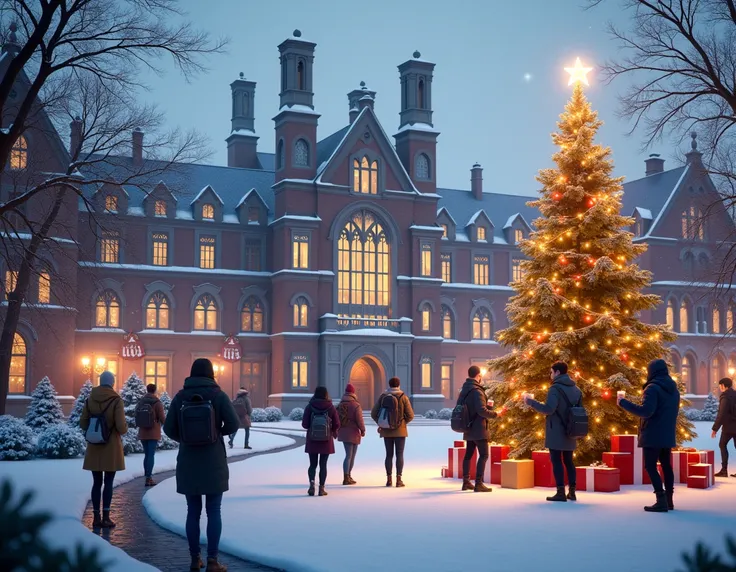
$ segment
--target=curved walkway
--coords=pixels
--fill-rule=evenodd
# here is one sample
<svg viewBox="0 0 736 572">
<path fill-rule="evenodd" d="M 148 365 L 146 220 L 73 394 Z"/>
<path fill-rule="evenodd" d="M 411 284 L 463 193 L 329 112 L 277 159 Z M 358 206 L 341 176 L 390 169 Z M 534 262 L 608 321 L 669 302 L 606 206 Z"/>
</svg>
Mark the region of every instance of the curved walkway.
<svg viewBox="0 0 736 572">
<path fill-rule="evenodd" d="M 93 534 L 98 534 L 113 545 L 123 550 L 135 559 L 155 567 L 164 572 L 184 572 L 189 570 L 190 558 L 186 539 L 160 527 L 149 517 L 141 501 L 148 489 L 144 485 L 145 479 L 140 477 L 115 488 L 110 514 L 117 525 L 114 529 L 93 530 Z M 228 565 L 228 572 L 267 572 L 276 570 L 220 552 L 220 561 Z M 292 434 L 295 444 L 268 451 L 258 452 L 246 456 L 228 457 L 228 464 L 244 461 L 257 456 L 282 452 L 303 446 L 305 439 Z M 82 523 L 92 530 L 92 506 L 89 502 L 83 516 Z M 158 482 L 175 476 L 175 471 L 168 471 L 153 475 Z M 258 432 L 281 434 L 274 431 L 259 431 Z M 206 547 L 201 552 L 206 555 Z"/>
</svg>

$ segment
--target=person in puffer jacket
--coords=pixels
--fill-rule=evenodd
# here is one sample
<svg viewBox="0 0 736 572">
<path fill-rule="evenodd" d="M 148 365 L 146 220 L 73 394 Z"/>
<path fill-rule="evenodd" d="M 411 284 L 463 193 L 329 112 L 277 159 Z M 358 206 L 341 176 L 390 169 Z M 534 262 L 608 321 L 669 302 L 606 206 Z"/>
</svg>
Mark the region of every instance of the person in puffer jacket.
<svg viewBox="0 0 736 572">
<path fill-rule="evenodd" d="M 353 485 L 358 483 L 352 477 L 352 471 L 358 446 L 361 442 L 361 438 L 365 436 L 365 427 L 362 409 L 355 392 L 355 388 L 352 384 L 348 384 L 341 401 L 337 408 L 338 414 L 340 421 L 340 428 L 337 436 L 339 441 L 343 443 L 345 450 L 345 458 L 343 464 L 343 472 L 344 474 L 343 485 Z"/>
</svg>

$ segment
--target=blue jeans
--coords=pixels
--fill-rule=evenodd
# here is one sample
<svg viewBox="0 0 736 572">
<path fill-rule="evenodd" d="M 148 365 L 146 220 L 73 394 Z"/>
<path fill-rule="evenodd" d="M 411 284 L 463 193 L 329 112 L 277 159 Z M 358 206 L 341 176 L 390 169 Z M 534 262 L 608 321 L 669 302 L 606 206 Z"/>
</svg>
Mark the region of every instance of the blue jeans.
<svg viewBox="0 0 736 572">
<path fill-rule="evenodd" d="M 223 495 L 221 494 L 206 495 L 206 502 L 207 526 L 206 530 L 207 538 L 207 558 L 218 558 L 220 538 L 222 530 L 221 505 Z M 185 528 L 191 557 L 197 557 L 200 553 L 200 520 L 202 509 L 202 495 L 186 495 L 187 505 L 187 515 Z"/>
<path fill-rule="evenodd" d="M 144 459 L 143 464 L 145 477 L 150 478 L 152 475 L 154 465 L 154 461 L 155 453 L 158 442 L 155 440 L 142 440 L 141 442 L 143 446 L 144 454 Z"/>
<path fill-rule="evenodd" d="M 351 474 L 354 464 L 355 458 L 357 451 L 358 445 L 353 443 L 343 442 L 344 447 L 345 451 L 345 458 L 343 464 L 343 470 L 344 474 Z"/>
</svg>

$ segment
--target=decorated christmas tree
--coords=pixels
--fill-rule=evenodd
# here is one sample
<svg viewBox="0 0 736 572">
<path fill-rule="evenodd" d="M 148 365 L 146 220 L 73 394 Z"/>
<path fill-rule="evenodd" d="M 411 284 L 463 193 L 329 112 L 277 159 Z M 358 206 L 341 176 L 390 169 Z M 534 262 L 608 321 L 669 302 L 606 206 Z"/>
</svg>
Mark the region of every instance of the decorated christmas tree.
<svg viewBox="0 0 736 572">
<path fill-rule="evenodd" d="M 36 431 L 40 431 L 51 425 L 57 424 L 63 422 L 64 418 L 62 408 L 57 398 L 57 393 L 50 381 L 48 377 L 44 377 L 38 384 L 36 388 L 31 395 L 31 402 L 25 417 L 25 423 L 30 427 Z"/>
<path fill-rule="evenodd" d="M 87 380 L 82 386 L 79 394 L 74 403 L 72 410 L 68 419 L 68 423 L 70 426 L 79 428 L 79 421 L 88 398 L 93 386 L 91 381 Z"/>
<path fill-rule="evenodd" d="M 126 420 L 128 427 L 128 432 L 122 438 L 125 455 L 136 453 L 142 453 L 143 449 L 142 445 L 138 438 L 138 431 L 135 422 L 135 413 L 137 405 L 141 398 L 146 395 L 146 389 L 145 384 L 134 371 L 124 384 L 121 393 L 121 397 L 123 401 Z"/>
<path fill-rule="evenodd" d="M 651 273 L 641 270 L 634 262 L 648 247 L 632 241 L 633 235 L 627 230 L 635 221 L 621 215 L 622 179 L 612 177 L 613 165 L 610 149 L 594 144 L 594 136 L 602 123 L 584 96 L 585 70 L 578 61 L 570 70 L 575 88 L 552 138 L 558 150 L 552 157 L 557 167 L 541 170 L 537 178 L 542 185 L 540 198 L 528 204 L 539 209 L 542 216 L 535 221 L 536 230 L 519 246 L 528 259 L 522 262 L 523 279 L 511 284 L 516 293 L 506 305 L 510 326 L 496 335 L 499 342 L 511 351 L 503 357 L 490 361 L 489 366 L 504 380 L 490 384 L 489 395 L 508 408 L 506 416 L 498 422 L 495 439 L 511 445 L 515 457 L 528 457 L 533 450 L 544 449 L 545 418 L 524 404 L 520 397 L 525 391 L 544 402 L 550 382 L 550 366 L 557 361 L 568 362 L 570 375 L 582 391 L 590 423 L 589 435 L 578 442 L 577 461 L 601 460 L 601 453 L 610 449 L 611 434 L 637 434 L 639 420 L 616 406 L 617 391 L 622 390 L 635 402 L 641 397 L 648 361 L 670 356 L 665 344 L 677 338 L 666 326 L 645 324 L 639 314 L 653 309 L 661 302 L 658 296 L 641 292 L 651 283 Z M 691 438 L 693 425 L 680 414 L 677 431 L 679 441 Z"/>
</svg>

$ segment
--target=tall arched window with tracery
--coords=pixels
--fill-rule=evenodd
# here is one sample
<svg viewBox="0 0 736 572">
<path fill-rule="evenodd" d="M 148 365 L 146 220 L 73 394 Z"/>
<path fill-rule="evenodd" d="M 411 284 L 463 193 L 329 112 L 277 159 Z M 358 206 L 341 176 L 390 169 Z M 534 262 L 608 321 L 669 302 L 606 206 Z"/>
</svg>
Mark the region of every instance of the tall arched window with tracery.
<svg viewBox="0 0 736 572">
<path fill-rule="evenodd" d="M 454 339 L 454 322 L 453 315 L 449 307 L 443 305 L 441 306 L 442 324 L 442 337 L 446 339 Z"/>
<path fill-rule="evenodd" d="M 484 308 L 479 308 L 474 314 L 472 322 L 472 339 L 477 340 L 490 340 L 492 337 L 492 320 L 489 311 Z"/>
<path fill-rule="evenodd" d="M 14 335 L 11 354 L 9 385 L 8 390 L 9 394 L 25 394 L 27 389 L 26 385 L 27 377 L 27 346 L 25 341 L 20 334 L 16 333 Z"/>
<path fill-rule="evenodd" d="M 194 330 L 216 331 L 218 322 L 218 310 L 216 302 L 212 295 L 205 293 L 197 299 L 194 310 Z"/>
<path fill-rule="evenodd" d="M 99 327 L 120 328 L 120 302 L 118 297 L 112 290 L 106 290 L 97 297 L 95 313 L 95 327 Z"/>
<path fill-rule="evenodd" d="M 366 155 L 360 160 L 356 158 L 353 162 L 353 191 L 357 193 L 366 194 L 377 194 L 378 186 L 378 163 L 375 159 L 371 161 Z"/>
<path fill-rule="evenodd" d="M 669 328 L 674 331 L 675 327 L 675 308 L 673 300 L 668 300 L 666 308 L 666 323 Z"/>
<path fill-rule="evenodd" d="M 254 332 L 259 333 L 264 331 L 264 315 L 263 306 L 260 300 L 254 296 L 249 296 L 246 300 L 241 311 L 241 331 L 246 332 Z"/>
<path fill-rule="evenodd" d="M 362 210 L 355 213 L 341 230 L 338 241 L 338 314 L 357 317 L 374 318 L 390 318 L 390 248 L 385 229 L 372 212 Z"/>
<path fill-rule="evenodd" d="M 148 300 L 146 308 L 146 329 L 169 329 L 169 301 L 165 294 L 161 292 L 155 292 Z"/>
<path fill-rule="evenodd" d="M 690 309 L 689 305 L 686 300 L 682 300 L 680 307 L 680 322 L 680 326 L 679 330 L 683 333 L 690 331 Z"/>
</svg>

